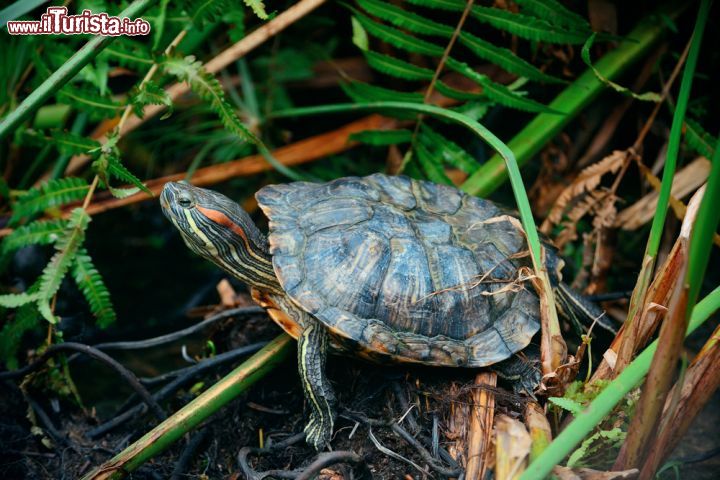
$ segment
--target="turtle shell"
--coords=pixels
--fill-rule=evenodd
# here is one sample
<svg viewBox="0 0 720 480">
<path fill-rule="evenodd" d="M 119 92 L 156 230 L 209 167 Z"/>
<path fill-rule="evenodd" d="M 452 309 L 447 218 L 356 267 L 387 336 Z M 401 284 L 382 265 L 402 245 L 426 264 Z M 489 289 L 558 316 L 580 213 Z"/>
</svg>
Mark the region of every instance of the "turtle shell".
<svg viewBox="0 0 720 480">
<path fill-rule="evenodd" d="M 282 287 L 293 302 L 325 324 L 344 345 L 353 346 L 369 356 L 386 357 L 390 360 L 447 366 L 485 366 L 501 361 L 527 346 L 539 327 L 539 301 L 534 292 L 519 279 L 520 267 L 528 265 L 524 235 L 498 206 L 450 187 L 404 177 L 377 174 L 367 177 L 348 177 L 322 184 L 299 182 L 264 187 L 255 196 L 269 220 L 269 243 L 275 272 Z"/>
</svg>

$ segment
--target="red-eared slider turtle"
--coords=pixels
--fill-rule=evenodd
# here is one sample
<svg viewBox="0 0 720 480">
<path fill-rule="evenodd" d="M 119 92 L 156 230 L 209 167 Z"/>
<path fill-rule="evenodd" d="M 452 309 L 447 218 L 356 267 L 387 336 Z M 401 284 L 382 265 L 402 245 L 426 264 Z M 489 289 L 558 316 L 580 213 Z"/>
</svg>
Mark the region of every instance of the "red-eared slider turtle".
<svg viewBox="0 0 720 480">
<path fill-rule="evenodd" d="M 504 361 L 526 347 L 539 329 L 539 301 L 534 291 L 523 282 L 523 267 L 530 266 L 524 235 L 501 207 L 453 188 L 402 176 L 372 175 L 364 178 L 348 177 L 322 184 L 301 182 L 263 187 L 255 197 L 269 220 L 269 236 L 262 234 L 239 204 L 218 193 L 181 183 L 166 183 L 160 199 L 164 213 L 181 232 L 187 247 L 250 286 L 255 299 L 285 331 L 298 340 L 298 362 L 301 379 L 311 412 L 305 431 L 309 443 L 318 449 L 325 447 L 332 433 L 334 396 L 323 369 L 328 348 L 382 362 L 387 361 L 458 367 L 483 367 Z M 565 308 L 579 299 L 557 280 L 558 261 L 554 249 L 548 248 L 547 265 Z"/>
</svg>

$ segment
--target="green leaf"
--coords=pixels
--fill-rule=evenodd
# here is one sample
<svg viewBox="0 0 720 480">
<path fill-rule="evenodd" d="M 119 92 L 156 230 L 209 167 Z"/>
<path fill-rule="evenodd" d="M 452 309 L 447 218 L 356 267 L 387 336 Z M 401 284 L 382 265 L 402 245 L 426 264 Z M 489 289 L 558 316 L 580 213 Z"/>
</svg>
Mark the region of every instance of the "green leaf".
<svg viewBox="0 0 720 480">
<path fill-rule="evenodd" d="M 459 36 L 460 43 L 464 45 L 480 58 L 491 62 L 501 67 L 511 73 L 533 80 L 550 83 L 568 83 L 563 80 L 546 74 L 536 67 L 517 56 L 510 49 L 498 47 L 475 36 L 466 32 L 461 32 Z"/>
<path fill-rule="evenodd" d="M 412 132 L 405 129 L 399 129 L 397 130 L 367 130 L 351 134 L 350 140 L 357 141 L 366 144 L 376 146 L 395 145 L 393 144 L 409 143 L 412 139 Z"/>
<path fill-rule="evenodd" d="M 243 0 L 246 5 L 251 8 L 257 17 L 263 20 L 270 18 L 266 12 L 264 3 L 260 0 Z"/>
<path fill-rule="evenodd" d="M 58 130 L 50 130 L 50 142 L 57 148 L 59 152 L 65 155 L 69 155 L 86 154 L 92 150 L 99 147 L 100 143 L 93 139 L 89 138 L 69 132 Z"/>
<path fill-rule="evenodd" d="M 439 159 L 426 149 L 422 143 L 417 143 L 414 149 L 417 158 L 423 171 L 427 175 L 428 179 L 436 183 L 448 185 L 453 185 L 452 181 L 447 176 L 443 168 L 442 162 Z"/>
<path fill-rule="evenodd" d="M 82 200 L 88 192 L 89 187 L 86 181 L 79 178 L 68 177 L 50 180 L 40 185 L 29 190 L 19 198 L 13 206 L 13 213 L 10 220 L 10 224 L 13 225 L 23 218 L 29 218 L 50 208 L 61 206 L 74 201 Z"/>
<path fill-rule="evenodd" d="M 686 118 L 685 121 L 685 140 L 688 147 L 697 153 L 704 156 L 709 159 L 713 157 L 717 140 L 705 130 L 702 127 L 699 123 L 693 120 Z"/>
<path fill-rule="evenodd" d="M 353 31 L 352 40 L 353 44 L 358 47 L 362 51 L 367 51 L 369 48 L 369 43 L 368 36 L 366 31 L 358 20 L 353 16 L 351 19 L 352 33 Z"/>
<path fill-rule="evenodd" d="M 146 68 L 151 66 L 154 62 L 146 47 L 141 43 L 126 37 L 122 37 L 117 39 L 103 50 L 100 56 L 110 59 L 119 65 L 128 68 Z"/>
<path fill-rule="evenodd" d="M 17 308 L 23 305 L 36 301 L 39 297 L 39 293 L 32 293 L 22 292 L 24 293 L 12 294 L 8 294 L 0 295 L 0 306 L 8 308 Z"/>
<path fill-rule="evenodd" d="M 407 0 L 407 2 L 413 4 L 424 7 L 443 10 L 450 11 L 461 11 L 465 8 L 466 2 L 463 0 Z"/>
<path fill-rule="evenodd" d="M 382 54 L 370 51 L 363 52 L 369 65 L 382 73 L 395 77 L 407 80 L 432 80 L 434 73 L 432 70 L 414 65 L 410 63 Z"/>
<path fill-rule="evenodd" d="M 96 120 L 101 120 L 114 117 L 120 113 L 122 106 L 111 100 L 109 97 L 100 95 L 95 91 L 88 88 L 79 88 L 67 85 L 60 90 L 56 96 L 59 103 L 68 105 L 86 113 L 92 118 Z"/>
<path fill-rule="evenodd" d="M 495 8 L 479 6 L 474 6 L 471 11 L 472 16 L 482 22 L 499 29 L 529 40 L 563 44 L 581 44 L 585 42 L 589 32 L 580 30 L 571 30 L 552 25 L 544 20 Z"/>
<path fill-rule="evenodd" d="M 5 363 L 7 369 L 12 370 L 18 368 L 18 362 L 16 356 L 18 351 L 22 345 L 21 341 L 25 333 L 38 327 L 40 318 L 35 305 L 29 303 L 19 307 L 16 311 L 13 320 L 7 320 L 0 332 L 0 361 Z"/>
<path fill-rule="evenodd" d="M 118 188 L 107 185 L 108 189 L 115 198 L 122 199 L 136 194 L 142 190 L 140 188 L 136 187 Z"/>
<path fill-rule="evenodd" d="M 417 33 L 425 35 L 432 35 L 444 37 L 451 37 L 454 31 L 452 27 L 436 22 L 387 2 L 376 0 L 356 0 L 356 3 L 360 6 L 368 13 L 383 20 L 385 20 L 401 28 Z"/>
<path fill-rule="evenodd" d="M 569 10 L 559 2 L 555 0 L 515 0 L 515 3 L 521 5 L 523 11 L 527 11 L 539 18 L 544 19 L 556 24 L 578 30 L 585 30 L 591 33 L 591 28 L 587 20 L 581 16 Z"/>
<path fill-rule="evenodd" d="M 626 438 L 627 433 L 616 427 L 609 431 L 601 430 L 595 433 L 583 441 L 580 447 L 573 452 L 569 457 L 567 463 L 567 467 L 572 468 L 576 466 L 580 466 L 580 461 L 584 458 L 588 457 L 601 449 L 615 448 L 619 447 Z"/>
<path fill-rule="evenodd" d="M 395 100 L 416 103 L 423 103 L 423 95 L 415 92 L 403 92 L 361 82 L 354 81 L 347 83 L 341 83 L 340 86 L 346 94 L 356 102 L 364 102 L 389 100 Z"/>
<path fill-rule="evenodd" d="M 151 81 L 142 84 L 142 88 L 135 87 L 131 90 L 130 97 L 130 102 L 133 106 L 133 110 L 139 118 L 143 118 L 144 114 L 144 107 L 150 105 L 164 105 L 169 110 L 163 117 L 163 119 L 172 114 L 173 104 L 172 100 L 166 90 Z"/>
<path fill-rule="evenodd" d="M 207 24 L 216 23 L 222 16 L 227 5 L 227 0 L 182 0 L 183 7 L 186 12 L 195 26 L 201 29 Z"/>
<path fill-rule="evenodd" d="M 485 75 L 480 74 L 476 72 L 466 64 L 448 58 L 446 64 L 451 69 L 463 75 L 479 84 L 483 89 L 483 93 L 489 98 L 502 105 L 524 111 L 533 112 L 545 112 L 560 113 L 534 100 L 520 96 L 504 86 L 494 82 Z"/>
<path fill-rule="evenodd" d="M 259 140 L 241 121 L 231 106 L 225 99 L 223 90 L 217 79 L 203 68 L 201 62 L 195 61 L 195 57 L 189 56 L 184 58 L 169 58 L 163 64 L 167 73 L 176 76 L 179 80 L 187 82 L 192 90 L 202 99 L 209 102 L 210 106 L 219 117 L 226 129 L 247 141 L 258 144 Z"/>
<path fill-rule="evenodd" d="M 424 40 L 419 39 L 397 29 L 376 22 L 352 8 L 358 21 L 369 34 L 391 44 L 396 47 L 410 52 L 440 57 L 444 52 L 443 47 L 431 43 Z"/>
<path fill-rule="evenodd" d="M 474 173 L 479 166 L 478 162 L 464 149 L 452 141 L 433 130 L 424 123 L 421 127 L 419 139 L 421 144 L 429 151 L 437 155 L 446 163 L 467 173 Z"/>
<path fill-rule="evenodd" d="M 72 275 L 76 283 L 88 302 L 91 311 L 95 316 L 97 320 L 97 325 L 101 328 L 105 328 L 116 320 L 116 315 L 111 301 L 110 294 L 100 274 L 94 265 L 91 258 L 88 253 L 84 248 L 79 248 L 75 256 L 72 268 Z"/>
<path fill-rule="evenodd" d="M 583 405 L 569 398 L 563 397 L 549 397 L 548 400 L 555 405 L 575 415 L 581 413 L 584 409 Z"/>
<path fill-rule="evenodd" d="M 54 243 L 65 230 L 68 224 L 67 220 L 59 219 L 58 220 L 38 221 L 17 228 L 3 240 L 0 246 L 0 257 L 4 257 L 10 253 L 21 248 L 32 245 L 45 245 Z"/>
<path fill-rule="evenodd" d="M 638 100 L 654 102 L 659 102 L 663 99 L 660 94 L 653 92 L 646 92 L 642 94 L 637 94 L 626 88 L 602 76 L 592 63 L 590 57 L 590 50 L 596 37 L 597 33 L 592 33 L 592 34 L 583 45 L 581 52 L 581 58 L 588 67 L 591 68 L 597 78 L 603 83 L 617 92 L 630 96 Z"/>
<path fill-rule="evenodd" d="M 58 290 L 65 275 L 72 264 L 83 241 L 90 218 L 86 211 L 81 208 L 76 208 L 71 212 L 68 223 L 68 228 L 55 244 L 56 252 L 50 260 L 40 276 L 38 292 L 38 308 L 42 316 L 49 322 L 55 324 L 58 318 L 52 313 L 50 302 Z"/>
<path fill-rule="evenodd" d="M 435 84 L 435 90 L 441 94 L 451 99 L 457 100 L 462 102 L 469 101 L 487 100 L 488 97 L 482 93 L 463 91 L 453 88 L 441 81 L 437 81 Z"/>
</svg>

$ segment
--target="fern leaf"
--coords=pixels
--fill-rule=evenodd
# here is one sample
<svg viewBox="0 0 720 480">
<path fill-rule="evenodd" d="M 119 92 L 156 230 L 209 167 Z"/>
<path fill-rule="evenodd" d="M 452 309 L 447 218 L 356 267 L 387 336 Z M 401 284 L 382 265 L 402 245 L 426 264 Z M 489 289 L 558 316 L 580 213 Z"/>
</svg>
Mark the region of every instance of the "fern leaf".
<svg viewBox="0 0 720 480">
<path fill-rule="evenodd" d="M 31 189 L 21 196 L 13 206 L 13 214 L 10 220 L 11 225 L 16 224 L 20 219 L 29 217 L 53 207 L 61 206 L 74 201 L 78 201 L 84 198 L 88 191 L 89 187 L 86 181 L 79 178 L 67 177 L 58 179 L 51 180 L 37 187 Z"/>
<path fill-rule="evenodd" d="M 444 171 L 441 161 L 425 148 L 425 146 L 421 143 L 416 143 L 414 150 L 417 158 L 422 169 L 430 180 L 436 183 L 448 185 L 453 185 L 452 181 L 447 176 Z"/>
<path fill-rule="evenodd" d="M 364 54 L 369 65 L 382 73 L 399 78 L 407 80 L 432 80 L 434 73 L 432 70 L 422 67 L 420 67 L 396 58 L 370 51 L 364 52 Z"/>
<path fill-rule="evenodd" d="M 18 351 L 21 345 L 22 338 L 26 332 L 33 330 L 38 327 L 40 318 L 34 305 L 30 304 L 26 304 L 19 307 L 12 320 L 7 320 L 0 332 L 0 359 L 6 366 L 10 370 L 18 368 L 18 361 L 16 357 Z"/>
<path fill-rule="evenodd" d="M 33 294 L 25 292 L 21 293 L 13 294 L 8 294 L 0 295 L 0 306 L 8 308 L 17 308 L 23 305 L 36 301 L 39 297 L 39 293 L 31 293 Z"/>
<path fill-rule="evenodd" d="M 207 24 L 213 23 L 219 20 L 222 16 L 226 7 L 226 0 L 183 0 L 183 7 L 186 12 L 195 26 L 201 29 Z"/>
<path fill-rule="evenodd" d="M 427 148 L 428 151 L 437 153 L 444 162 L 469 174 L 473 173 L 479 168 L 479 164 L 475 160 L 469 153 L 457 144 L 438 133 L 433 130 L 424 123 L 421 128 L 421 133 L 419 137 L 420 143 Z"/>
<path fill-rule="evenodd" d="M 162 118 L 166 118 L 172 113 L 173 105 L 172 100 L 166 90 L 151 81 L 147 81 L 141 88 L 133 88 L 130 94 L 130 102 L 133 106 L 133 110 L 139 118 L 143 118 L 144 114 L 144 107 L 150 105 L 164 105 L 168 111 Z"/>
<path fill-rule="evenodd" d="M 443 47 L 431 43 L 427 41 L 416 38 L 402 31 L 386 25 L 376 22 L 354 9 L 351 9 L 355 12 L 355 17 L 365 30 L 371 35 L 377 38 L 409 52 L 433 56 L 441 56 L 444 52 Z"/>
<path fill-rule="evenodd" d="M 188 83 L 191 89 L 202 99 L 210 103 L 211 108 L 218 116 L 226 129 L 247 141 L 258 144 L 259 140 L 241 121 L 230 105 L 225 99 L 223 90 L 217 79 L 203 68 L 201 62 L 195 61 L 195 57 L 189 56 L 182 59 L 178 58 L 169 58 L 163 63 L 167 72 Z"/>
<path fill-rule="evenodd" d="M 0 248 L 0 257 L 4 257 L 10 253 L 21 248 L 32 245 L 45 245 L 54 243 L 65 230 L 68 224 L 67 220 L 57 219 L 59 220 L 37 221 L 33 222 L 27 225 L 16 228 L 13 232 L 4 239 Z"/>
<path fill-rule="evenodd" d="M 463 102 L 467 101 L 471 101 L 484 99 L 488 98 L 484 94 L 472 92 L 462 91 L 449 86 L 441 81 L 437 81 L 435 85 L 435 89 L 441 94 L 449 98 Z"/>
<path fill-rule="evenodd" d="M 587 38 L 589 32 L 578 30 L 571 30 L 552 25 L 544 20 L 495 8 L 478 6 L 473 6 L 471 13 L 474 18 L 482 22 L 525 39 L 550 43 L 583 44 Z"/>
<path fill-rule="evenodd" d="M 533 65 L 527 62 L 513 53 L 510 49 L 498 47 L 475 36 L 466 32 L 461 32 L 459 36 L 459 41 L 480 58 L 496 64 L 511 73 L 533 80 L 550 83 L 568 83 L 563 80 L 546 74 Z"/>
<path fill-rule="evenodd" d="M 87 113 L 92 118 L 96 120 L 101 120 L 114 117 L 120 113 L 122 106 L 113 101 L 109 98 L 101 95 L 95 91 L 87 88 L 79 88 L 67 85 L 60 90 L 56 96 L 59 103 L 65 104 Z"/>
<path fill-rule="evenodd" d="M 110 294 L 100 274 L 94 265 L 91 258 L 88 253 L 84 248 L 79 248 L 76 254 L 72 267 L 72 275 L 76 283 L 88 302 L 91 311 L 97 319 L 97 325 L 101 328 L 105 328 L 116 320 L 116 315 L 111 301 Z"/>
<path fill-rule="evenodd" d="M 479 74 L 467 65 L 461 62 L 448 58 L 446 63 L 449 68 L 463 75 L 479 84 L 483 89 L 483 93 L 489 98 L 502 105 L 519 110 L 531 112 L 537 112 L 560 113 L 534 100 L 520 96 L 504 86 L 494 82 L 485 75 Z"/>
<path fill-rule="evenodd" d="M 86 211 L 81 208 L 76 208 L 71 212 L 68 222 L 68 228 L 55 244 L 56 252 L 44 269 L 39 279 L 38 298 L 38 309 L 41 315 L 49 322 L 55 324 L 57 320 L 50 307 L 50 302 L 58 290 L 65 275 L 72 264 L 83 241 L 90 218 Z"/>
<path fill-rule="evenodd" d="M 403 92 L 389 89 L 361 82 L 354 81 L 347 83 L 341 83 L 340 85 L 344 92 L 352 99 L 357 102 L 386 101 L 399 101 L 417 103 L 423 103 L 423 95 L 415 92 Z"/>
<path fill-rule="evenodd" d="M 246 6 L 248 6 L 255 14 L 259 18 L 266 21 L 269 17 L 265 9 L 265 6 L 262 0 L 243 0 Z"/>
<path fill-rule="evenodd" d="M 535 16 L 542 19 L 546 19 L 552 23 L 573 29 L 586 31 L 590 34 L 591 28 L 587 20 L 563 6 L 561 3 L 555 0 L 515 0 L 515 3 L 519 4 L 523 10 L 531 13 Z"/>
<path fill-rule="evenodd" d="M 704 156 L 709 159 L 713 158 L 717 141 L 713 136 L 703 129 L 699 123 L 691 119 L 685 119 L 685 139 L 688 147 L 697 153 Z"/>
<path fill-rule="evenodd" d="M 117 38 L 117 39 L 106 47 L 100 55 L 104 58 L 111 60 L 120 66 L 128 68 L 142 68 L 151 66 L 154 62 L 144 45 L 141 43 L 126 37 Z"/>
<path fill-rule="evenodd" d="M 412 12 L 410 12 L 390 3 L 377 0 L 356 0 L 356 3 L 360 6 L 368 13 L 383 20 L 387 21 L 397 26 L 419 34 L 428 35 L 433 35 L 443 37 L 451 37 L 454 31 L 452 27 L 433 21 Z"/>
<path fill-rule="evenodd" d="M 429 8 L 450 11 L 462 11 L 465 7 L 466 3 L 465 0 L 407 0 L 407 2 L 416 5 Z"/>
<path fill-rule="evenodd" d="M 69 155 L 85 154 L 99 147 L 100 143 L 93 139 L 89 138 L 69 132 L 58 130 L 51 130 L 50 135 L 51 141 L 54 145 L 62 154 Z"/>
<path fill-rule="evenodd" d="M 350 136 L 350 140 L 374 146 L 384 146 L 405 143 L 409 143 L 412 139 L 412 132 L 405 129 L 399 129 L 395 130 L 367 130 L 354 133 Z"/>
<path fill-rule="evenodd" d="M 597 33 L 592 33 L 583 46 L 581 52 L 581 58 L 588 67 L 591 68 L 597 78 L 603 83 L 617 92 L 623 94 L 628 95 L 638 100 L 654 102 L 659 102 L 663 99 L 660 94 L 653 92 L 646 92 L 642 94 L 636 94 L 629 89 L 609 80 L 600 73 L 591 62 L 590 55 L 590 49 L 596 37 Z"/>
<path fill-rule="evenodd" d="M 584 409 L 583 405 L 574 400 L 570 398 L 564 397 L 549 397 L 548 400 L 552 403 L 565 410 L 575 415 L 581 413 Z"/>
</svg>

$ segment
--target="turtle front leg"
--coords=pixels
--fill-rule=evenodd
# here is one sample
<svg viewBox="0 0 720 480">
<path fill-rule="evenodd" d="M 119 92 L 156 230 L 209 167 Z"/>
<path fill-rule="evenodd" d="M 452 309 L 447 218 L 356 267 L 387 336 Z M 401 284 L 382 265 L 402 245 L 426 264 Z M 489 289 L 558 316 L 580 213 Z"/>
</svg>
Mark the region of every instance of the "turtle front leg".
<svg viewBox="0 0 720 480">
<path fill-rule="evenodd" d="M 305 428 L 306 441 L 318 451 L 324 449 L 329 442 L 333 431 L 335 396 L 325 374 L 325 367 L 328 345 L 328 331 L 315 319 L 310 317 L 306 323 L 303 331 L 298 340 L 298 364 L 300 376 L 305 396 L 311 409 L 310 418 Z"/>
</svg>

